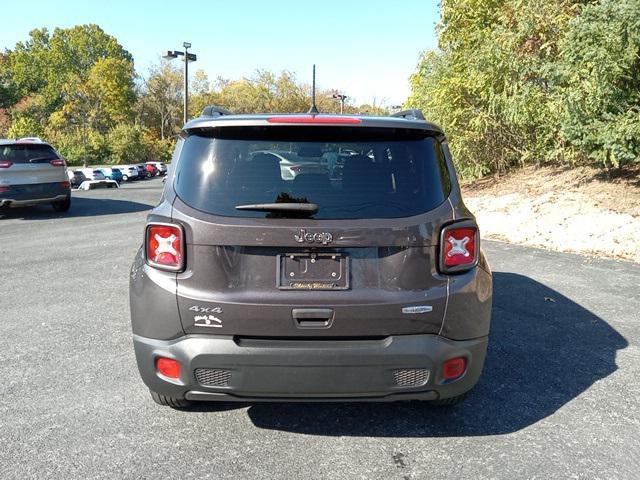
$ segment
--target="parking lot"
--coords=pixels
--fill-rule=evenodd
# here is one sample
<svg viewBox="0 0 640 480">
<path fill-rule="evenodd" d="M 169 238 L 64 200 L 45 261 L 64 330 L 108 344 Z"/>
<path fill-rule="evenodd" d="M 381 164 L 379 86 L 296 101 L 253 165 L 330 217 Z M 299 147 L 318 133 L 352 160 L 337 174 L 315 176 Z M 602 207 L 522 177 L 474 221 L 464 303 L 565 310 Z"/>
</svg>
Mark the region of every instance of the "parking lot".
<svg viewBox="0 0 640 480">
<path fill-rule="evenodd" d="M 146 212 L 159 200 L 163 182 L 157 178 L 110 189 L 74 192 L 71 211 L 60 215 L 47 206 L 13 211 L 0 219 L 0 242 L 2 290 L 0 305 L 0 478 L 346 478 L 440 479 L 444 478 L 638 478 L 640 470 L 640 267 L 633 263 L 596 259 L 490 242 L 484 244 L 494 272 L 494 315 L 485 375 L 463 405 L 448 410 L 418 404 L 310 404 L 202 405 L 183 412 L 155 405 L 138 376 L 131 341 L 128 300 L 128 271 L 141 239 Z"/>
</svg>

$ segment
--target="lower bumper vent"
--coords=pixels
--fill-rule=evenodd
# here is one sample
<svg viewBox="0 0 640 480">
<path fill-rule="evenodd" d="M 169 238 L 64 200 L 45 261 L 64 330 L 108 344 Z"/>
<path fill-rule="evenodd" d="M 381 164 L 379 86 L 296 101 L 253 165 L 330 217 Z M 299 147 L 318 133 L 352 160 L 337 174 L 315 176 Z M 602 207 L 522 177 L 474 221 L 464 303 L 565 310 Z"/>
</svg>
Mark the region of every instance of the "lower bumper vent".
<svg viewBox="0 0 640 480">
<path fill-rule="evenodd" d="M 212 387 L 224 387 L 228 386 L 231 376 L 231 371 L 219 369 L 197 368 L 195 371 L 195 377 L 200 385 Z"/>
<path fill-rule="evenodd" d="M 393 373 L 394 379 L 397 386 L 410 387 L 425 386 L 429 379 L 429 370 L 425 369 L 403 369 L 399 370 L 394 370 Z"/>
</svg>

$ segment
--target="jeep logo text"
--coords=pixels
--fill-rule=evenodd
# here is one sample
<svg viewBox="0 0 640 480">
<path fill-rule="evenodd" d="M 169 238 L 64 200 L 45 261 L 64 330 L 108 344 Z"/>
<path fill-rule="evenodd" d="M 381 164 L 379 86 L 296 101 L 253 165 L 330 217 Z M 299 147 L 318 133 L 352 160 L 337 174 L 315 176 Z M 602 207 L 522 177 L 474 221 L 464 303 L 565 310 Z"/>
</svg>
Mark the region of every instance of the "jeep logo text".
<svg viewBox="0 0 640 480">
<path fill-rule="evenodd" d="M 321 243 L 325 245 L 333 241 L 333 237 L 331 233 L 326 232 L 314 233 L 309 233 L 304 229 L 300 229 L 299 233 L 294 234 L 295 242 L 302 243 L 306 242 L 309 243 Z"/>
</svg>

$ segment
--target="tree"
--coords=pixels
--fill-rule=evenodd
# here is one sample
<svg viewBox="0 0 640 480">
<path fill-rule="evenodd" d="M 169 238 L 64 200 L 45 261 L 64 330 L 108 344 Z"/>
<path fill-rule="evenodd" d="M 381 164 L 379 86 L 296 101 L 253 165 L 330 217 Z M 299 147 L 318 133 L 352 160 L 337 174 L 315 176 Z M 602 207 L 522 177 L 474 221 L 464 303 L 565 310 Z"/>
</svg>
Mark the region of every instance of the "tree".
<svg viewBox="0 0 640 480">
<path fill-rule="evenodd" d="M 582 0 L 550 0 L 543 2 L 520 0 L 443 0 L 442 5 L 442 18 L 439 28 L 439 51 L 424 53 L 411 80 L 412 92 L 406 105 L 425 109 L 426 114 L 448 132 L 453 153 L 464 177 L 476 177 L 491 172 L 501 172 L 513 166 L 546 161 L 563 161 L 577 158 L 560 136 L 560 114 L 565 100 L 555 92 L 558 85 L 555 73 L 559 56 L 559 45 L 572 18 L 579 14 Z"/>
<path fill-rule="evenodd" d="M 588 156 L 608 167 L 640 162 L 640 55 L 640 0 L 604 0 L 585 6 L 580 15 L 571 22 L 561 45 L 561 93 L 565 100 L 562 121 L 562 134 Z"/>
<path fill-rule="evenodd" d="M 168 62 L 162 61 L 158 64 L 153 66 L 148 77 L 143 80 L 143 87 L 136 110 L 140 122 L 149 127 L 162 139 L 169 137 L 177 132 L 181 125 L 183 104 L 182 89 L 182 73 Z"/>
<path fill-rule="evenodd" d="M 46 28 L 31 30 L 27 42 L 18 42 L 13 51 L 8 52 L 12 81 L 15 85 L 19 98 L 36 93 L 43 96 L 48 113 L 52 113 L 65 103 L 63 95 L 66 85 L 87 82 L 91 69 L 98 60 L 110 58 L 132 62 L 132 56 L 113 38 L 96 25 L 79 25 L 68 29 L 55 29 L 51 35 Z"/>
<path fill-rule="evenodd" d="M 138 163 L 147 159 L 147 145 L 145 141 L 143 128 L 137 125 L 119 124 L 114 127 L 108 134 L 107 139 L 109 145 L 110 153 L 109 163 L 114 164 Z"/>
<path fill-rule="evenodd" d="M 36 29 L 30 32 L 28 41 L 18 42 L 13 50 L 7 50 L 0 58 L 0 107 L 7 106 L 3 116 L 10 115 L 11 125 L 7 133 L 13 136 L 35 135 L 44 136 L 58 147 L 64 156 L 71 162 L 100 162 L 111 153 L 105 140 L 107 134 L 120 124 L 129 123 L 133 120 L 133 106 L 136 102 L 134 84 L 135 74 L 131 55 L 111 36 L 95 25 L 81 25 L 66 29 L 55 29 L 52 35 L 46 29 Z"/>
<path fill-rule="evenodd" d="M 43 132 L 41 125 L 33 119 L 28 117 L 20 117 L 12 123 L 8 131 L 7 136 L 10 138 L 18 138 L 30 136 L 42 136 Z"/>
</svg>

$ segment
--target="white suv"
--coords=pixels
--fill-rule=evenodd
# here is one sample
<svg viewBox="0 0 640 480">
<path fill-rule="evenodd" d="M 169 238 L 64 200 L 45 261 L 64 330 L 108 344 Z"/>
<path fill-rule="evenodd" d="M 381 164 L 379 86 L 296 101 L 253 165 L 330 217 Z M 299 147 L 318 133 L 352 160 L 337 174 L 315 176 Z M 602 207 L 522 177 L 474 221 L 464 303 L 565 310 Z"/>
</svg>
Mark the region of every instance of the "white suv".
<svg viewBox="0 0 640 480">
<path fill-rule="evenodd" d="M 61 212 L 69 210 L 71 202 L 71 191 L 65 162 L 60 155 L 52 146 L 35 137 L 30 137 L 17 140 L 0 140 L 0 208 L 27 206 L 43 203 L 50 203 L 56 211 Z"/>
</svg>

